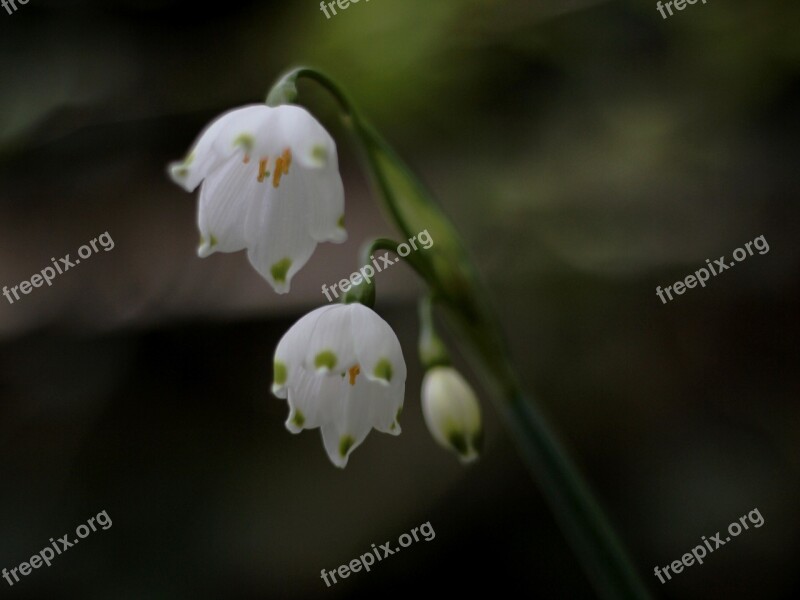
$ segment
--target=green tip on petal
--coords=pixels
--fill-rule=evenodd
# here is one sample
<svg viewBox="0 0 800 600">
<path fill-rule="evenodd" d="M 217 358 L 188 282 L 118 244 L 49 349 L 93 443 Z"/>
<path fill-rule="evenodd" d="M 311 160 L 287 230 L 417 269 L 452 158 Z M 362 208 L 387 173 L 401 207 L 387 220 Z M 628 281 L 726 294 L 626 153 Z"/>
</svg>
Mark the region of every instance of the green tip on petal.
<svg viewBox="0 0 800 600">
<path fill-rule="evenodd" d="M 203 235 L 201 234 L 199 242 L 198 251 L 201 257 L 208 256 L 216 245 L 218 244 L 218 239 L 212 234 L 210 234 L 208 239 Z"/>
<path fill-rule="evenodd" d="M 287 380 L 287 367 L 283 362 L 275 360 L 274 365 L 274 384 L 280 386 L 284 385 Z"/>
<path fill-rule="evenodd" d="M 247 150 L 251 150 L 253 148 L 255 141 L 253 136 L 249 134 L 242 133 L 234 140 L 233 145 L 236 146 L 240 146 Z"/>
<path fill-rule="evenodd" d="M 345 216 L 346 215 L 342 214 L 339 219 L 337 223 L 338 227 L 344 229 L 345 227 Z"/>
<path fill-rule="evenodd" d="M 382 358 L 376 365 L 374 371 L 374 376 L 377 378 L 390 382 L 393 375 L 393 371 L 391 363 L 388 359 Z"/>
<path fill-rule="evenodd" d="M 288 258 L 284 258 L 271 266 L 271 274 L 274 280 L 278 283 L 285 283 L 288 271 L 292 264 L 292 260 Z"/>
<path fill-rule="evenodd" d="M 337 362 L 337 358 L 336 354 L 329 350 L 325 350 L 317 354 L 314 361 L 315 367 L 317 369 L 327 368 L 328 370 L 332 370 L 335 366 Z"/>
<path fill-rule="evenodd" d="M 461 456 L 466 456 L 468 452 L 468 448 L 466 438 L 462 433 L 458 432 L 451 432 L 447 437 L 450 444 Z"/>
<path fill-rule="evenodd" d="M 346 457 L 348 452 L 353 445 L 355 439 L 348 435 L 340 437 L 339 450 L 340 455 L 342 458 Z"/>
<path fill-rule="evenodd" d="M 172 163 L 170 170 L 172 175 L 177 178 L 184 179 L 189 176 L 189 168 L 195 158 L 195 153 L 191 152 L 184 160 L 182 163 Z"/>
<path fill-rule="evenodd" d="M 298 427 L 298 428 L 302 428 L 305 422 L 305 417 L 302 412 L 298 410 L 299 411 L 296 411 L 292 420 L 292 423 Z"/>
<path fill-rule="evenodd" d="M 321 163 L 327 162 L 328 154 L 327 150 L 324 145 L 318 144 L 312 147 L 311 155 L 313 158 Z"/>
</svg>

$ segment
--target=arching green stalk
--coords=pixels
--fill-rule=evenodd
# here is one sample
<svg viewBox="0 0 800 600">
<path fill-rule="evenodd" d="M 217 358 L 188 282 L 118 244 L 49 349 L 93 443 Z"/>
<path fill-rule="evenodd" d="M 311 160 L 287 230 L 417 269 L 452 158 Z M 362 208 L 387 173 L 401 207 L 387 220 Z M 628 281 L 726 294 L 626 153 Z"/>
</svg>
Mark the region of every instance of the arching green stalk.
<svg viewBox="0 0 800 600">
<path fill-rule="evenodd" d="M 649 598 L 649 594 L 639 578 L 619 540 L 579 472 L 531 399 L 525 396 L 515 373 L 494 312 L 488 302 L 488 294 L 478 277 L 454 228 L 435 203 L 431 195 L 382 138 L 361 116 L 345 93 L 327 76 L 313 69 L 301 67 L 284 74 L 270 91 L 267 101 L 271 106 L 297 101 L 297 79 L 304 77 L 318 82 L 334 96 L 344 112 L 344 117 L 360 146 L 369 171 L 380 194 L 383 207 L 392 221 L 408 238 L 426 229 L 435 243 L 426 252 L 415 253 L 411 266 L 426 282 L 456 332 L 466 339 L 472 357 L 489 388 L 496 405 L 524 460 L 538 482 L 565 534 L 598 593 L 605 598 Z"/>
</svg>

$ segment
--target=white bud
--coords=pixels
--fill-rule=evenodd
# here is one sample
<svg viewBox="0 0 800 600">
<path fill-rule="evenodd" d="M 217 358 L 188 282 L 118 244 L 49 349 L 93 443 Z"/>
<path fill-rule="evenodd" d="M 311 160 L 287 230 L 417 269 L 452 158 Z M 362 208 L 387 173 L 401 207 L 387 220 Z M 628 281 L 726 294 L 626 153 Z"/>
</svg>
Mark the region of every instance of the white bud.
<svg viewBox="0 0 800 600">
<path fill-rule="evenodd" d="M 478 458 L 482 440 L 482 432 L 480 408 L 475 392 L 458 371 L 448 366 L 433 367 L 425 374 L 422 384 L 422 408 L 425 421 L 429 430 L 436 441 L 442 446 L 455 452 L 465 464 Z"/>
</svg>

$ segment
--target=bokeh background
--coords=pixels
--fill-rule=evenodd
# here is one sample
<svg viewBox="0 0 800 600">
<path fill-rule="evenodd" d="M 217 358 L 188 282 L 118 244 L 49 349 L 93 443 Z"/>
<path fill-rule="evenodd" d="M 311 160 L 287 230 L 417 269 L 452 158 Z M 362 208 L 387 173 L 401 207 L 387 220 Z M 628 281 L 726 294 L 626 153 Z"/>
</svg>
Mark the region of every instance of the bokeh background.
<svg viewBox="0 0 800 600">
<path fill-rule="evenodd" d="M 793 598 L 800 590 L 800 417 L 798 375 L 800 52 L 800 4 L 784 0 L 696 3 L 664 21 L 651 1 L 479 0 L 371 0 L 326 19 L 315 0 L 197 3 L 184 0 L 31 0 L 14 14 L 0 13 L 0 286 L 16 284 L 107 230 L 116 244 L 13 305 L 0 299 L 0 567 L 11 568 L 104 509 L 114 523 L 11 588 L 0 579 L 0 596 L 22 598 L 339 598 L 396 597 L 432 593 L 559 598 L 596 597 L 480 386 L 487 440 L 484 458 L 467 469 L 435 445 L 425 429 L 419 405 L 420 370 L 415 352 L 417 282 L 402 264 L 378 277 L 378 309 L 400 335 L 410 370 L 400 438 L 371 434 L 343 472 L 330 466 L 317 431 L 292 436 L 282 427 L 288 408 L 269 393 L 272 353 L 279 337 L 300 315 L 326 301 L 319 290 L 354 270 L 358 245 L 367 237 L 395 233 L 383 222 L 359 159 L 329 97 L 309 83 L 300 96 L 337 138 L 347 198 L 348 243 L 320 246 L 287 295 L 277 297 L 240 254 L 196 258 L 195 199 L 167 181 L 165 164 L 182 156 L 203 126 L 222 110 L 263 99 L 272 81 L 289 66 L 308 62 L 331 73 L 434 191 L 462 234 L 493 297 L 525 382 L 592 483 L 648 584 L 659 598 Z M 771 249 L 663 306 L 654 292 L 762 234 Z M 331 569 L 429 520 L 437 535 L 327 589 L 319 570 Z M 766 520 L 663 586 L 652 574 L 755 507 Z"/>
</svg>

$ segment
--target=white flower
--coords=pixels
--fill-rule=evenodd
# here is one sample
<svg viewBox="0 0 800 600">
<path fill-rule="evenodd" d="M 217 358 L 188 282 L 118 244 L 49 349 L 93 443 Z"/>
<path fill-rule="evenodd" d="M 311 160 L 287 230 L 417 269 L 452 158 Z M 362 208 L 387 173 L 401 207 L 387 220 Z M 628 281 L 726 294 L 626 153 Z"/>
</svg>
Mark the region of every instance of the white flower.
<svg viewBox="0 0 800 600">
<path fill-rule="evenodd" d="M 457 453 L 463 463 L 470 462 L 478 457 L 482 441 L 481 413 L 476 395 L 469 383 L 452 367 L 440 366 L 432 368 L 425 374 L 422 385 L 422 406 L 424 418 L 429 430 L 434 438 L 440 445 Z"/>
<path fill-rule="evenodd" d="M 400 427 L 397 421 L 403 404 L 406 374 L 406 367 L 399 341 L 390 326 L 374 311 L 358 303 L 325 306 L 310 312 L 293 325 L 280 341 L 275 353 L 273 393 L 280 398 L 288 399 L 290 412 L 285 426 L 293 433 L 320 426 L 325 448 L 331 461 L 338 467 L 345 467 L 351 452 L 360 445 L 373 427 L 382 432 L 398 436 Z"/>
<path fill-rule="evenodd" d="M 184 162 L 170 165 L 172 180 L 191 192 L 202 182 L 199 201 L 198 222 L 201 235 L 198 255 L 203 258 L 215 252 L 235 252 L 246 248 L 251 265 L 281 294 L 289 291 L 291 278 L 309 259 L 319 241 L 343 242 L 346 238 L 344 227 L 344 190 L 339 170 L 335 142 L 318 121 L 300 106 L 284 105 L 273 108 L 265 105 L 251 105 L 229 111 L 216 119 L 204 130 Z"/>
</svg>

